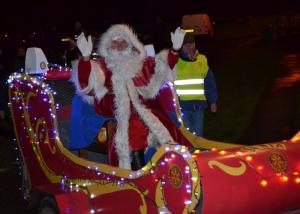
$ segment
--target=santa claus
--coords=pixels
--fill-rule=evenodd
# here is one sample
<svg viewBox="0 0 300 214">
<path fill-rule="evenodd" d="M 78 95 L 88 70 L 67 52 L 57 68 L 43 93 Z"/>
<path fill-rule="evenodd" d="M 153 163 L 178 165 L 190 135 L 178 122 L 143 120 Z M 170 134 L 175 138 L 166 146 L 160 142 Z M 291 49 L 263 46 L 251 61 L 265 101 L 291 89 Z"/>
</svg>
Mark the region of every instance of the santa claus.
<svg viewBox="0 0 300 214">
<path fill-rule="evenodd" d="M 155 58 L 146 56 L 144 47 L 138 39 L 130 27 L 122 24 L 118 24 L 110 27 L 102 36 L 99 43 L 98 50 L 100 57 L 97 61 L 90 60 L 93 46 L 90 35 L 87 40 L 82 33 L 78 38 L 77 45 L 83 56 L 78 65 L 78 69 L 74 71 L 73 78 L 78 92 L 88 103 L 93 103 L 95 109 L 98 114 L 115 118 L 117 125 L 114 137 L 114 145 L 118 158 L 118 165 L 122 168 L 137 170 L 144 165 L 144 151 L 151 143 L 153 138 L 157 140 L 159 144 L 173 141 L 172 137 L 167 129 L 145 104 L 145 100 L 154 98 L 157 94 L 162 84 L 168 80 L 172 80 L 172 69 L 176 64 L 178 57 L 178 50 L 181 48 L 185 32 L 179 28 L 170 34 L 173 46 L 172 50 L 164 50 L 157 54 Z"/>
</svg>

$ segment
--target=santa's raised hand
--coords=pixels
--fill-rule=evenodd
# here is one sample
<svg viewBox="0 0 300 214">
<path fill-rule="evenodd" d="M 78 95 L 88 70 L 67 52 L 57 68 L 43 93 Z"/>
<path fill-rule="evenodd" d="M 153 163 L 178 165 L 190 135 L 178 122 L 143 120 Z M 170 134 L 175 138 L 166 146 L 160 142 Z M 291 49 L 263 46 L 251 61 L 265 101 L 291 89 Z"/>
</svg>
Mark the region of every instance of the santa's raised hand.
<svg viewBox="0 0 300 214">
<path fill-rule="evenodd" d="M 86 38 L 83 32 L 82 32 L 78 38 L 77 41 L 77 46 L 81 53 L 84 58 L 89 58 L 92 53 L 93 46 L 91 38 L 91 35 L 90 37 L 89 35 L 87 40 Z"/>
<path fill-rule="evenodd" d="M 173 45 L 173 49 L 174 51 L 178 51 L 182 46 L 183 42 L 186 32 L 179 27 L 176 27 L 178 28 L 174 31 L 176 32 L 171 32 L 171 40 Z"/>
</svg>

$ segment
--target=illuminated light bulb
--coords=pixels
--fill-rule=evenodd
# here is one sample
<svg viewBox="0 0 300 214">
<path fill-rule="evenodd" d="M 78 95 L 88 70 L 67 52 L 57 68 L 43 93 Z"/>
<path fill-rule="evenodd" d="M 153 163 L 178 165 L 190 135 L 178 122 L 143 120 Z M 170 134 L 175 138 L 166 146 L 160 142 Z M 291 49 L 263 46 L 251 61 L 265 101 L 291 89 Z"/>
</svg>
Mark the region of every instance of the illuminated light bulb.
<svg viewBox="0 0 300 214">
<path fill-rule="evenodd" d="M 200 149 L 199 151 L 198 149 L 194 151 L 194 154 L 199 154 L 200 153 Z"/>
<path fill-rule="evenodd" d="M 226 153 L 227 152 L 223 150 L 219 152 L 220 154 L 221 155 L 225 155 Z"/>
<path fill-rule="evenodd" d="M 300 184 L 300 177 L 296 177 L 298 178 L 295 178 L 295 182 L 296 184 Z"/>
<path fill-rule="evenodd" d="M 182 148 L 181 147 L 180 145 L 176 145 L 174 149 L 175 149 L 176 152 L 178 150 Z"/>
<path fill-rule="evenodd" d="M 181 151 L 182 153 L 186 152 L 186 151 L 185 147 L 182 147 Z"/>
<path fill-rule="evenodd" d="M 215 148 L 210 149 L 213 151 L 217 151 L 217 149 Z"/>
<path fill-rule="evenodd" d="M 268 183 L 266 180 L 263 180 L 260 182 L 261 186 L 266 187 Z"/>
<path fill-rule="evenodd" d="M 172 154 L 171 157 L 174 158 L 175 158 L 175 154 Z"/>
<path fill-rule="evenodd" d="M 190 201 L 192 200 L 188 200 L 184 202 L 186 205 L 193 203 Z"/>
<path fill-rule="evenodd" d="M 197 177 L 192 177 L 191 180 L 195 182 L 198 180 Z"/>
<path fill-rule="evenodd" d="M 282 177 L 282 181 L 287 182 L 288 181 L 288 177 L 286 176 L 282 176 L 281 179 Z"/>
<path fill-rule="evenodd" d="M 95 213 L 95 211 L 96 210 L 92 209 L 90 211 L 91 214 Z"/>
<path fill-rule="evenodd" d="M 246 159 L 248 161 L 252 161 L 253 160 L 252 156 L 247 156 Z"/>
<path fill-rule="evenodd" d="M 92 194 L 91 193 L 90 198 L 94 198 L 95 196 L 96 195 Z"/>
<path fill-rule="evenodd" d="M 260 171 L 263 170 L 264 166 L 258 166 L 257 169 L 258 170 Z"/>
<path fill-rule="evenodd" d="M 295 137 L 290 140 L 294 143 L 298 142 L 300 138 L 299 137 Z"/>
<path fill-rule="evenodd" d="M 236 153 L 237 156 L 242 156 L 244 154 L 240 151 L 239 151 L 237 152 Z"/>
<path fill-rule="evenodd" d="M 299 172 L 293 172 L 294 175 L 299 175 Z"/>
</svg>

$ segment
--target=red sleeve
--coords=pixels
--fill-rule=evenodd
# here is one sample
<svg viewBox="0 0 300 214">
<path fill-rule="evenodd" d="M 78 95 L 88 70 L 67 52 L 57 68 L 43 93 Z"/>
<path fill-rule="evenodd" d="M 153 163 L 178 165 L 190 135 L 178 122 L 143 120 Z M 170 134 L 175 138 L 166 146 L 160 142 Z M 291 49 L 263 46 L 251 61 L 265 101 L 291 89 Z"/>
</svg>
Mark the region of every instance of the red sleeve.
<svg viewBox="0 0 300 214">
<path fill-rule="evenodd" d="M 151 78 L 155 71 L 154 69 L 155 65 L 155 58 L 151 57 L 147 57 L 144 63 L 142 71 L 138 76 L 133 79 L 134 83 L 136 87 L 144 86 L 148 84 Z M 175 54 L 170 51 L 168 53 L 168 63 L 170 67 L 170 69 L 173 69 L 176 64 L 178 60 L 178 54 Z"/>
<path fill-rule="evenodd" d="M 80 85 L 81 88 L 83 88 L 87 87 L 89 79 L 89 77 L 91 70 L 91 65 L 90 61 L 85 61 L 81 59 L 79 62 L 78 69 L 78 78 Z"/>
<path fill-rule="evenodd" d="M 176 110 L 174 104 L 173 98 L 173 94 L 172 90 L 168 84 L 165 84 L 161 89 L 159 93 L 158 99 L 162 106 L 165 110 L 165 111 L 170 112 L 176 112 Z"/>
<path fill-rule="evenodd" d="M 148 84 L 154 72 L 155 63 L 155 59 L 152 57 L 147 57 L 143 65 L 142 72 L 137 76 L 133 79 L 134 85 L 137 87 L 144 86 Z"/>
<path fill-rule="evenodd" d="M 168 62 L 171 69 L 173 69 L 176 64 L 178 60 L 178 54 L 175 54 L 171 51 L 169 51 L 168 56 Z"/>
</svg>

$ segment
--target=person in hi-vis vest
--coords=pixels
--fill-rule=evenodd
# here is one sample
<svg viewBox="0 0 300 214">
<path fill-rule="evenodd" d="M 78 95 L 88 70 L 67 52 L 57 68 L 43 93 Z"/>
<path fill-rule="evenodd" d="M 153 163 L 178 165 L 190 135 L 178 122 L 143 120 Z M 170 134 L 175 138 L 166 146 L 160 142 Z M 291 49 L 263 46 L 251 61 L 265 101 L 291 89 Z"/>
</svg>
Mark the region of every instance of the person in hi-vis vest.
<svg viewBox="0 0 300 214">
<path fill-rule="evenodd" d="M 209 67 L 207 63 L 207 59 L 205 55 L 199 53 L 196 48 L 194 36 L 188 32 L 185 37 L 183 45 L 180 52 L 178 64 L 177 62 L 176 66 L 177 74 L 176 79 L 174 82 L 175 87 L 180 100 L 180 104 L 183 115 L 183 123 L 190 131 L 198 136 L 203 136 L 203 129 L 204 111 L 209 104 L 211 112 L 215 113 L 217 110 L 217 102 L 218 96 L 216 84 L 215 79 L 213 73 Z"/>
</svg>

